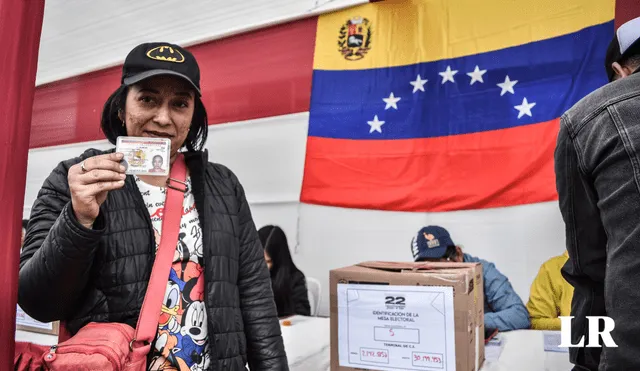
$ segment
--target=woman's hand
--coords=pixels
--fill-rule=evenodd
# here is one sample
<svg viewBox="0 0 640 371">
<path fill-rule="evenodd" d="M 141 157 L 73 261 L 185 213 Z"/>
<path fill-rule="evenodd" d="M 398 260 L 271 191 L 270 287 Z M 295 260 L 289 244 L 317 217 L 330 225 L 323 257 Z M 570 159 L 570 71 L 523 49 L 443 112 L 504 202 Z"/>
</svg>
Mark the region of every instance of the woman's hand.
<svg viewBox="0 0 640 371">
<path fill-rule="evenodd" d="M 101 205 L 105 200 L 109 191 L 122 188 L 125 183 L 125 168 L 120 163 L 123 157 L 122 153 L 113 153 L 91 157 L 82 162 L 71 167 L 68 172 L 68 182 L 70 190 L 72 206 L 77 220 L 84 226 L 91 229 L 99 213 L 99 209 Z"/>
</svg>

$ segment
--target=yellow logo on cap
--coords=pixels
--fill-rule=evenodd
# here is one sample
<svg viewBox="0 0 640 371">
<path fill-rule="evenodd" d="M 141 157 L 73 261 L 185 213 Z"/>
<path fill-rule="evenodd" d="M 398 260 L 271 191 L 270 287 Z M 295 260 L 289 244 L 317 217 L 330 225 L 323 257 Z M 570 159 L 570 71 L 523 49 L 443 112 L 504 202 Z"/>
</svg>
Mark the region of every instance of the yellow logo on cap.
<svg viewBox="0 0 640 371">
<path fill-rule="evenodd" d="M 168 46 L 159 46 L 148 51 L 146 55 L 151 59 L 162 61 L 177 63 L 182 63 L 185 59 L 183 55 L 177 50 L 172 47 Z"/>
</svg>

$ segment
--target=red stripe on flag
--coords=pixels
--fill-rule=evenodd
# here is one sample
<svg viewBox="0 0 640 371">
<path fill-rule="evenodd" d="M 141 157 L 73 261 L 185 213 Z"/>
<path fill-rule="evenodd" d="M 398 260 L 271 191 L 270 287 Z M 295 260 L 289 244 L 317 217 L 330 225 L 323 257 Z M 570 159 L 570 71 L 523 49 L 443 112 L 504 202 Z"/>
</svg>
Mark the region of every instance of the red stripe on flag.
<svg viewBox="0 0 640 371">
<path fill-rule="evenodd" d="M 553 162 L 553 156 L 559 123 L 557 119 L 548 122 L 508 129 L 462 135 L 434 138 L 398 140 L 352 140 L 309 137 L 301 199 L 305 203 L 352 208 L 422 212 L 501 207 L 557 200 Z"/>
<path fill-rule="evenodd" d="M 214 124 L 246 120 L 308 111 L 309 107 L 317 18 L 311 18 L 190 47 L 200 66 L 203 99 L 209 115 L 209 123 Z M 67 79 L 38 87 L 34 101 L 30 148 L 34 148 L 104 139 L 99 127 L 102 108 L 107 98 L 120 84 L 121 66 Z"/>
</svg>

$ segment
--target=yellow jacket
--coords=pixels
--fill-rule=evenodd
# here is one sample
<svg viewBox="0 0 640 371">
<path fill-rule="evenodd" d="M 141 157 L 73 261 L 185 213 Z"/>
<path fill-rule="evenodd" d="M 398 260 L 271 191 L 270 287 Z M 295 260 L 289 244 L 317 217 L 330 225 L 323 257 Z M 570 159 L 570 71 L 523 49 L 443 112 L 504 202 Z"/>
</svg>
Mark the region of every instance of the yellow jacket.
<svg viewBox="0 0 640 371">
<path fill-rule="evenodd" d="M 561 268 L 568 259 L 568 254 L 566 251 L 563 255 L 554 257 L 543 263 L 537 275 L 532 284 L 530 292 L 530 296 L 527 306 L 531 320 L 531 329 L 544 330 L 560 330 L 561 324 L 559 316 L 570 316 L 573 287 L 564 278 L 561 274 Z"/>
</svg>

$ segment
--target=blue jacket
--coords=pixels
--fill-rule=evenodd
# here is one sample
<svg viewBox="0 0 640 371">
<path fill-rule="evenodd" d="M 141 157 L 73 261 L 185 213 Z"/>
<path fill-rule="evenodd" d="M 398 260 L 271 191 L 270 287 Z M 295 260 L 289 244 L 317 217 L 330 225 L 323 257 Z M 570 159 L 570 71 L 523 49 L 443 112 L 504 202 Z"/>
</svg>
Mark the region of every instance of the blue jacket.
<svg viewBox="0 0 640 371">
<path fill-rule="evenodd" d="M 519 329 L 526 329 L 530 328 L 530 321 L 528 312 L 524 304 L 512 287 L 507 277 L 500 273 L 493 263 L 472 256 L 468 254 L 464 254 L 464 262 L 477 262 L 481 263 L 483 271 L 484 289 L 484 320 L 485 328 L 490 329 L 497 329 L 502 332 Z"/>
</svg>

